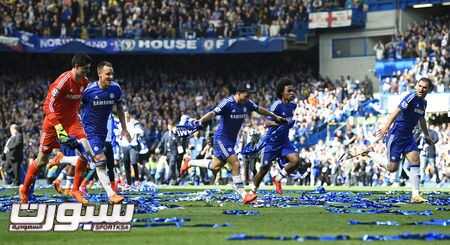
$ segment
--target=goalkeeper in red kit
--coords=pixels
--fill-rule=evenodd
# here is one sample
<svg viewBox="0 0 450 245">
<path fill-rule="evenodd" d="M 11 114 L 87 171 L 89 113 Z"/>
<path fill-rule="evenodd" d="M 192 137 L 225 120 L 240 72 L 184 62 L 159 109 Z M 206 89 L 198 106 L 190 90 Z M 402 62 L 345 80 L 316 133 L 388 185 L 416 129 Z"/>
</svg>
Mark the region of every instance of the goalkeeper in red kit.
<svg viewBox="0 0 450 245">
<path fill-rule="evenodd" d="M 49 155 L 54 148 L 59 148 L 61 144 L 70 144 L 74 137 L 81 143 L 86 151 L 90 151 L 90 147 L 79 117 L 80 102 L 82 93 L 88 83 L 87 75 L 90 69 L 92 60 L 88 55 L 82 54 L 75 54 L 72 59 L 72 69 L 63 73 L 50 85 L 43 105 L 44 117 L 41 130 L 39 152 L 37 157 L 28 167 L 27 173 L 23 183 L 19 188 L 20 203 L 28 203 L 29 197 L 29 189 L 39 172 L 39 169 L 47 165 L 49 159 Z M 86 158 L 78 157 L 76 163 L 74 181 L 72 191 L 72 196 L 80 203 L 87 204 L 87 201 L 79 190 L 82 176 L 87 166 Z"/>
</svg>

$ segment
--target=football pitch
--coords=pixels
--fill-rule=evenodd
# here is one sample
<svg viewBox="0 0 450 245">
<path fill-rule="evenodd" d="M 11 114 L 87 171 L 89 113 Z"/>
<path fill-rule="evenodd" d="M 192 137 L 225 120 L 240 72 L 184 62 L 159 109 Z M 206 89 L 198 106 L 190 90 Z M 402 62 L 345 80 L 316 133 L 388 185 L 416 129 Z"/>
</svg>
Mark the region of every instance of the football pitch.
<svg viewBox="0 0 450 245">
<path fill-rule="evenodd" d="M 343 244 L 450 244 L 449 240 L 437 241 L 403 240 L 369 242 L 360 240 L 365 235 L 399 235 L 406 232 L 422 234 L 432 232 L 450 234 L 449 226 L 433 225 L 417 225 L 413 222 L 427 221 L 434 219 L 450 219 L 450 198 L 449 189 L 426 189 L 428 193 L 423 195 L 431 200 L 431 204 L 408 204 L 406 200 L 409 196 L 406 188 L 372 187 L 368 188 L 358 187 L 325 187 L 326 192 L 319 192 L 312 188 L 298 187 L 286 187 L 284 196 L 276 195 L 270 186 L 259 193 L 260 201 L 254 206 L 241 206 L 229 187 L 161 187 L 152 197 L 161 208 L 156 213 L 135 214 L 133 218 L 176 218 L 185 222 L 179 222 L 177 227 L 174 222 L 159 223 L 154 226 L 144 227 L 146 223 L 132 223 L 138 227 L 133 227 L 130 232 L 96 232 L 88 231 L 66 232 L 8 232 L 10 212 L 0 212 L 0 244 L 56 244 L 60 245 L 115 244 L 215 244 L 239 245 L 244 244 L 326 244 L 334 243 Z M 252 236 L 269 236 L 272 240 L 227 240 L 233 235 L 243 233 Z M 360 225 L 349 225 L 349 219 L 365 222 L 382 221 L 394 221 L 400 225 L 388 226 L 372 224 Z M 308 239 L 317 239 L 326 235 L 347 235 L 349 240 L 339 241 L 320 241 Z M 257 215 L 246 215 L 242 216 L 223 214 L 228 210 L 253 210 Z M 16 196 L 16 191 L 9 189 L 0 190 L 0 201 Z M 36 192 L 37 195 L 54 195 L 53 189 L 41 189 Z M 129 193 L 128 199 L 139 197 L 139 193 Z M 283 235 L 286 240 L 276 240 Z M 382 212 L 388 209 L 392 212 Z M 286 241 L 293 238 L 298 239 Z"/>
</svg>

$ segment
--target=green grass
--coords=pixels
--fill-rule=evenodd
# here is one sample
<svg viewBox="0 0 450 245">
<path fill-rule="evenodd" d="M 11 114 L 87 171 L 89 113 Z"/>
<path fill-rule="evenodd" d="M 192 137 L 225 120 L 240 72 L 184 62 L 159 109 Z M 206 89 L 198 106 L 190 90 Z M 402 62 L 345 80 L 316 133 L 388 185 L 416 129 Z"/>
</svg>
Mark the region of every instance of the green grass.
<svg viewBox="0 0 450 245">
<path fill-rule="evenodd" d="M 216 228 L 218 229 L 187 227 L 178 228 L 172 227 L 137 228 L 132 228 L 131 232 L 119 233 L 71 232 L 33 233 L 16 233 L 8 231 L 9 213 L 0 213 L 0 244 L 50 244 L 65 245 L 74 244 L 79 245 L 96 244 L 156 244 L 160 245 L 173 244 L 212 244 L 216 245 L 225 244 L 297 244 L 298 242 L 288 241 L 227 241 L 226 238 L 233 234 L 240 233 L 246 233 L 250 235 L 271 235 L 275 236 L 282 235 L 289 236 L 297 234 L 302 235 L 348 234 L 352 237 L 357 237 L 366 234 L 399 234 L 403 232 L 425 233 L 431 231 L 450 233 L 450 229 L 446 227 L 428 226 L 351 226 L 346 223 L 350 218 L 364 221 L 383 220 L 391 220 L 403 223 L 422 220 L 428 220 L 432 218 L 449 219 L 450 215 L 448 211 L 436 211 L 434 206 L 425 204 L 421 205 L 411 205 L 407 204 L 401 205 L 402 209 L 413 210 L 432 210 L 434 215 L 430 217 L 418 216 L 401 216 L 392 214 L 378 215 L 361 215 L 357 214 L 341 215 L 332 214 L 320 207 L 280 208 L 259 208 L 260 216 L 231 216 L 222 214 L 223 210 L 232 209 L 253 209 L 253 208 L 233 203 L 227 203 L 223 206 L 199 201 L 197 202 L 180 202 L 175 204 L 181 205 L 185 209 L 167 209 L 151 215 L 140 215 L 135 217 L 188 217 L 192 220 L 185 224 L 230 223 L 233 227 Z M 327 188 L 327 190 L 342 191 L 373 191 L 375 196 L 392 188 L 354 188 L 341 187 L 339 188 Z M 449 241 L 428 242 L 422 241 L 391 241 L 387 242 L 375 242 L 375 244 L 409 244 L 449 244 Z M 202 188 L 188 187 L 179 187 L 173 188 L 165 187 L 159 192 L 172 191 L 198 191 Z M 361 241 L 342 241 L 337 244 L 361 244 Z M 2 191 L 0 196 L 13 194 L 13 191 Z M 319 242 L 310 241 L 303 244 L 318 244 Z M 53 193 L 52 189 L 39 192 Z M 286 188 L 292 190 L 305 188 L 294 187 L 295 188 Z M 397 190 L 405 190 L 403 187 Z"/>
</svg>

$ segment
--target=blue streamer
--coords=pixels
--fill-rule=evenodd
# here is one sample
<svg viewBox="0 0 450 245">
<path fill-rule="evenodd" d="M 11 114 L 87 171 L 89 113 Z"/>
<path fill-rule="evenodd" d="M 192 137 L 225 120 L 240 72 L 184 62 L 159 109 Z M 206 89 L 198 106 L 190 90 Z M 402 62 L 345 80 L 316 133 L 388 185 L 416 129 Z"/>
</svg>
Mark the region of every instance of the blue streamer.
<svg viewBox="0 0 450 245">
<path fill-rule="evenodd" d="M 399 226 L 400 224 L 398 222 L 394 221 L 367 221 L 367 222 L 355 220 L 350 220 L 349 219 L 348 224 L 353 225 L 369 225 L 386 226 Z"/>
<path fill-rule="evenodd" d="M 421 234 L 403 233 L 399 235 L 364 235 L 362 238 L 363 241 L 383 241 L 402 240 L 425 240 L 429 241 L 434 240 L 450 240 L 450 234 L 445 234 L 439 233 L 431 232 L 429 233 Z"/>
<path fill-rule="evenodd" d="M 231 227 L 232 225 L 228 223 L 223 223 L 225 224 L 198 224 L 190 225 L 187 227 L 191 227 L 206 228 L 213 228 L 213 229 L 225 227 Z"/>
<path fill-rule="evenodd" d="M 450 226 L 450 219 L 446 220 L 440 219 L 432 219 L 428 221 L 418 221 L 413 223 L 416 225 L 423 225 L 440 226 Z"/>
<path fill-rule="evenodd" d="M 350 240 L 350 237 L 347 235 L 335 235 L 313 236 L 301 236 L 297 235 L 291 236 L 277 236 L 255 235 L 248 235 L 244 233 L 240 233 L 242 234 L 234 234 L 227 238 L 227 240 L 269 240 L 290 241 L 307 241 L 311 240 L 326 241 L 335 241 Z"/>
<path fill-rule="evenodd" d="M 375 235 L 367 234 L 360 237 L 352 237 L 348 235 L 344 234 L 335 235 L 313 236 L 301 236 L 297 235 L 291 236 L 277 236 L 255 235 L 248 235 L 244 233 L 238 234 L 234 234 L 227 238 L 227 240 L 267 240 L 290 241 L 336 241 L 351 240 L 374 241 L 383 241 L 406 240 L 424 240 L 428 241 L 437 240 L 435 241 L 444 240 L 450 240 L 450 234 L 445 234 L 434 232 L 420 234 L 404 233 L 397 235 Z"/>
<path fill-rule="evenodd" d="M 225 210 L 224 209 L 223 214 L 228 215 L 245 216 L 254 216 L 259 215 L 259 212 L 255 210 Z"/>
<path fill-rule="evenodd" d="M 325 209 L 331 213 L 340 214 L 395 214 L 409 216 L 417 215 L 418 216 L 432 216 L 432 211 L 430 210 L 419 211 L 411 210 L 401 210 L 379 209 L 357 209 L 341 208 L 337 208 L 329 207 Z"/>
<path fill-rule="evenodd" d="M 436 210 L 439 211 L 450 211 L 450 208 L 441 207 L 437 207 Z"/>
<path fill-rule="evenodd" d="M 134 226 L 139 227 L 149 227 L 168 226 L 176 226 L 177 228 L 182 227 L 187 220 L 183 218 L 175 217 L 171 217 L 173 218 L 145 218 L 141 219 L 137 218 L 138 219 L 133 219 Z M 146 222 L 143 224 L 138 224 L 136 223 L 141 223 L 139 222 Z"/>
<path fill-rule="evenodd" d="M 396 221 L 366 221 L 350 220 L 349 219 L 348 224 L 353 225 L 368 225 L 389 226 L 397 226 L 402 225 Z M 446 220 L 442 219 L 430 219 L 432 220 L 424 221 L 418 221 L 402 224 L 405 225 L 419 225 L 438 226 L 450 226 L 450 219 Z"/>
</svg>

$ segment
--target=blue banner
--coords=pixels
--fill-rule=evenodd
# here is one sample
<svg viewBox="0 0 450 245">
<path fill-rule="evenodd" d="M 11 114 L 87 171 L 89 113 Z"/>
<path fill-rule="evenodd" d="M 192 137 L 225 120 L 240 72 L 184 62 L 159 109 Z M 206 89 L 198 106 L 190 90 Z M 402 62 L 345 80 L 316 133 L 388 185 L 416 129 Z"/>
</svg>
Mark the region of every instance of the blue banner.
<svg viewBox="0 0 450 245">
<path fill-rule="evenodd" d="M 21 47 L 19 52 L 42 53 L 75 53 L 80 52 L 102 54 L 122 54 L 126 53 L 133 54 L 137 53 L 152 54 L 213 54 L 252 53 L 280 52 L 286 50 L 287 46 L 285 38 L 279 37 L 274 38 L 266 37 L 225 38 L 221 39 L 197 39 L 193 40 L 185 39 L 88 39 L 88 40 L 68 38 L 42 38 L 26 32 L 19 32 L 16 36 L 19 40 Z"/>
</svg>

